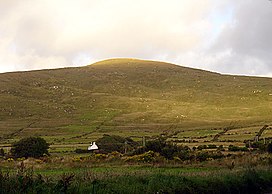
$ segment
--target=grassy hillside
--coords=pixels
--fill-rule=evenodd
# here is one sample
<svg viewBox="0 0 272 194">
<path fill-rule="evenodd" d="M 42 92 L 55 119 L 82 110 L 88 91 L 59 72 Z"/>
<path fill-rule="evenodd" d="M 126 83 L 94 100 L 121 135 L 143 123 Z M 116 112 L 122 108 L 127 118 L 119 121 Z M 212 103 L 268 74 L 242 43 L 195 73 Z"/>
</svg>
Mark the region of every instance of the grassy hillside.
<svg viewBox="0 0 272 194">
<path fill-rule="evenodd" d="M 230 127 L 234 130 L 240 129 L 252 135 L 248 135 L 244 138 L 253 138 L 256 130 L 265 124 L 271 124 L 272 118 L 272 79 L 268 78 L 224 75 L 195 69 L 187 68 L 168 63 L 130 59 L 113 59 L 96 63 L 85 67 L 10 73 L 0 74 L 0 137 L 2 144 L 10 143 L 19 138 L 30 135 L 41 135 L 56 146 L 61 145 L 80 143 L 84 146 L 106 133 L 132 137 L 139 140 L 143 135 L 151 136 L 163 133 L 171 134 L 177 138 L 182 138 L 194 136 L 212 138 L 226 127 Z M 269 131 L 265 135 L 270 136 Z"/>
</svg>

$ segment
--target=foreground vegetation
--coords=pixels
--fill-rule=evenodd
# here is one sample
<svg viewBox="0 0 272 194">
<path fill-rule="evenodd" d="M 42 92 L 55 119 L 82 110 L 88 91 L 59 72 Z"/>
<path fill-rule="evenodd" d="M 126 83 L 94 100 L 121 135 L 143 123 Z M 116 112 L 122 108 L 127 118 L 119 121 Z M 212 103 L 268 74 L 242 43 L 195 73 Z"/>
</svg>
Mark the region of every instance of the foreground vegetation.
<svg viewBox="0 0 272 194">
<path fill-rule="evenodd" d="M 45 155 L 38 158 L 10 158 L 6 155 L 0 159 L 1 170 L 0 173 L 0 189 L 1 193 L 261 193 L 270 191 L 272 187 L 272 156 L 270 153 L 270 143 L 267 147 L 268 153 L 260 149 L 247 150 L 246 152 L 229 147 L 230 150 L 226 156 L 219 151 L 207 151 L 204 149 L 215 149 L 214 145 L 206 146 L 202 146 L 198 149 L 194 150 L 167 142 L 160 138 L 156 140 L 148 142 L 145 147 L 139 147 L 127 153 L 120 153 L 116 151 L 106 153 L 84 153 L 73 155 L 52 156 Z M 118 138 L 114 136 L 114 140 L 118 139 L 122 142 L 122 138 Z M 107 136 L 107 140 L 110 140 L 110 136 Z"/>
<path fill-rule="evenodd" d="M 262 193 L 270 191 L 272 187 L 272 172 L 270 168 L 258 167 L 254 168 L 240 169 L 230 171 L 225 169 L 221 170 L 203 169 L 188 169 L 177 168 L 141 166 L 142 167 L 135 167 L 131 166 L 126 168 L 118 167 L 118 171 L 112 167 L 100 167 L 101 172 L 97 168 L 85 170 L 80 172 L 68 172 L 60 174 L 46 174 L 40 172 L 36 173 L 32 169 L 26 168 L 21 165 L 17 171 L 9 172 L 0 172 L 0 189 L 1 193 L 136 193 L 211 193 Z"/>
</svg>

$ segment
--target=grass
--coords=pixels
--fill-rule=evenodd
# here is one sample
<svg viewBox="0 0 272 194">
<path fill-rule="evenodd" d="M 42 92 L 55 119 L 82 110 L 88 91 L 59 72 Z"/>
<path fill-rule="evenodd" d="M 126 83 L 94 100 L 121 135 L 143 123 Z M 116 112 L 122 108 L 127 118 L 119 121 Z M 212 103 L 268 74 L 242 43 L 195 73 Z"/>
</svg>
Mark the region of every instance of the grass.
<svg viewBox="0 0 272 194">
<path fill-rule="evenodd" d="M 270 125 L 272 121 L 272 106 L 271 102 L 272 84 L 272 79 L 267 78 L 224 75 L 175 65 L 161 62 L 129 59 L 114 59 L 104 61 L 84 67 L 0 74 L 0 137 L 3 144 L 7 145 L 23 137 L 31 135 L 41 136 L 51 143 L 63 145 L 83 143 L 88 144 L 100 137 L 105 133 L 132 137 L 136 140 L 140 140 L 142 136 L 150 137 L 166 132 L 171 133 L 185 131 L 177 134 L 178 138 L 188 136 L 193 140 L 207 135 L 207 139 L 198 139 L 201 144 L 205 141 L 211 141 L 216 131 L 210 129 L 232 126 L 236 127 L 238 133 L 232 139 L 242 141 L 247 138 L 251 139 L 254 134 L 242 134 L 245 127 L 260 128 L 266 124 Z M 271 133 L 265 132 L 264 137 L 271 137 Z M 219 140 L 230 139 L 224 135 Z"/>
<path fill-rule="evenodd" d="M 269 191 L 272 185 L 272 175 L 271 170 L 260 170 L 250 169 L 230 172 L 226 171 L 215 172 L 211 170 L 206 171 L 205 169 L 191 169 L 183 170 L 171 168 L 171 172 L 167 168 L 159 169 L 142 167 L 138 168 L 131 167 L 124 169 L 117 168 L 117 169 L 112 168 L 108 169 L 104 167 L 83 171 L 75 171 L 71 173 L 65 170 L 60 171 L 63 174 L 58 174 L 59 171 L 46 171 L 45 175 L 43 171 L 35 171 L 39 174 L 33 174 L 33 172 L 26 169 L 22 169 L 15 173 L 0 172 L 0 191 L 3 193 L 14 193 L 18 192 L 23 193 L 96 193 L 171 193 L 261 193 Z"/>
<path fill-rule="evenodd" d="M 84 173 L 92 173 L 102 177 L 109 176 L 109 175 L 113 177 L 114 175 L 118 174 L 124 176 L 131 174 L 129 175 L 144 175 L 142 174 L 148 175 L 152 174 L 173 175 L 178 175 L 185 174 L 187 175 L 197 173 L 214 172 L 220 169 L 219 168 L 211 167 L 204 168 L 190 167 L 181 168 L 179 167 L 171 167 L 173 166 L 165 167 L 143 166 L 135 165 L 137 166 L 128 165 L 124 165 L 122 166 L 97 166 L 86 168 L 70 168 L 68 167 L 60 169 L 37 169 L 33 172 L 36 174 L 50 175 L 52 174 L 56 175 L 60 175 L 64 173 L 73 173 L 77 174 Z"/>
<path fill-rule="evenodd" d="M 247 152 L 243 153 L 238 153 L 218 159 L 209 159 L 201 162 L 197 160 L 182 161 L 178 160 L 166 160 L 156 155 L 157 159 L 148 163 L 139 162 L 138 160 L 132 161 L 126 161 L 127 156 L 123 156 L 118 153 L 111 153 L 100 158 L 101 154 L 79 154 L 75 155 L 68 153 L 54 153 L 50 156 L 46 156 L 38 159 L 30 158 L 26 159 L 20 158 L 14 160 L 10 160 L 4 157 L 0 158 L 0 193 L 129 193 L 224 193 L 262 193 L 269 192 L 272 187 L 271 154 L 255 152 Z M 63 145 L 52 145 L 66 152 L 65 148 L 69 148 L 68 144 Z M 197 150 L 195 154 L 200 153 Z"/>
<path fill-rule="evenodd" d="M 169 193 L 257 193 L 261 192 L 260 186 L 264 184 L 264 185 L 271 184 L 271 175 L 253 172 L 247 172 L 241 176 L 235 176 L 223 175 L 223 177 L 213 176 L 209 178 L 197 177 L 186 177 L 180 176 L 163 175 L 157 174 L 145 177 L 134 177 L 130 176 L 117 178 L 117 180 L 109 180 L 103 185 L 107 186 L 103 188 L 97 188 L 97 191 L 105 192 L 112 193 L 152 193 L 156 192 Z M 118 185 L 121 181 L 122 185 Z"/>
</svg>

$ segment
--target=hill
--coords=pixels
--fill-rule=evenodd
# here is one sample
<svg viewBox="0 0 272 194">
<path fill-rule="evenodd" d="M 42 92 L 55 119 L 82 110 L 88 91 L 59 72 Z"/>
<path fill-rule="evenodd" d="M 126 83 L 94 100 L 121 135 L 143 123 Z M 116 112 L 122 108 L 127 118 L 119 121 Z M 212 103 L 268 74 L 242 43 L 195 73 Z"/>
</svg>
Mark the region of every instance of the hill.
<svg viewBox="0 0 272 194">
<path fill-rule="evenodd" d="M 163 133 L 168 134 L 173 138 L 183 139 L 187 137 L 197 136 L 203 139 L 212 138 L 227 127 L 235 130 L 240 129 L 251 138 L 259 128 L 265 124 L 270 124 L 272 120 L 272 79 L 267 78 L 225 75 L 176 65 L 162 62 L 138 60 L 134 59 L 111 59 L 92 64 L 84 67 L 9 73 L 0 74 L 0 139 L 3 144 L 7 144 L 19 138 L 30 135 L 40 135 L 46 138 L 50 143 L 61 144 L 88 143 L 107 133 L 133 137 L 138 140 L 143 136 L 151 136 Z"/>
</svg>

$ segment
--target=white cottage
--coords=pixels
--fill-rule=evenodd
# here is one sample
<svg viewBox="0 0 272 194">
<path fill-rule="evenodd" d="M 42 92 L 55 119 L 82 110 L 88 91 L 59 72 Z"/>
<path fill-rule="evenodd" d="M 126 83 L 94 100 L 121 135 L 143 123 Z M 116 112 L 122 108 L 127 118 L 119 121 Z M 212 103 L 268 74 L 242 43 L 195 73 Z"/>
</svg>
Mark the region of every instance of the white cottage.
<svg viewBox="0 0 272 194">
<path fill-rule="evenodd" d="M 93 144 L 92 142 L 88 148 L 89 152 L 91 150 L 98 150 L 98 147 L 94 141 Z"/>
</svg>

